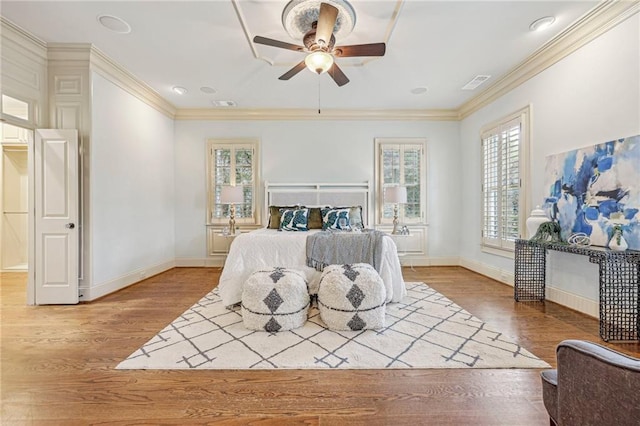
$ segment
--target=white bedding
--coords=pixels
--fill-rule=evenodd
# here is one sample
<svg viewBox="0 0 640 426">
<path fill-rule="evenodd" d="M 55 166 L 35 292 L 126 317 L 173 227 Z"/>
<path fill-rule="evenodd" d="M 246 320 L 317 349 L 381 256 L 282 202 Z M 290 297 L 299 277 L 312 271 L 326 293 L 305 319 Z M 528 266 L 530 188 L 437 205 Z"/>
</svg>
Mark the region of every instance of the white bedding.
<svg viewBox="0 0 640 426">
<path fill-rule="evenodd" d="M 311 290 L 316 289 L 322 273 L 306 265 L 306 238 L 311 233 L 323 231 L 319 230 L 311 230 L 307 232 L 280 232 L 276 230 L 264 228 L 236 236 L 232 244 L 221 275 L 218 286 L 220 295 L 225 306 L 233 305 L 241 301 L 242 287 L 250 274 L 257 270 L 277 266 L 297 269 L 304 272 Z M 387 302 L 399 302 L 407 294 L 395 243 L 392 238 L 387 236 L 383 240 L 383 250 L 380 273 L 385 285 L 387 293 Z"/>
</svg>

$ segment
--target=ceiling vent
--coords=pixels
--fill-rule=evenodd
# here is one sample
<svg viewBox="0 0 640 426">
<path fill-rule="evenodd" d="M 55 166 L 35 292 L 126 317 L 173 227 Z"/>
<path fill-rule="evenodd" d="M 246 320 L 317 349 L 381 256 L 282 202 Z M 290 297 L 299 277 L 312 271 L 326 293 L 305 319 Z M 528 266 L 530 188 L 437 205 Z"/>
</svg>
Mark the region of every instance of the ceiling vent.
<svg viewBox="0 0 640 426">
<path fill-rule="evenodd" d="M 463 85 L 462 90 L 474 90 L 479 86 L 492 77 L 489 75 L 477 75 L 469 82 L 464 86 Z"/>
<path fill-rule="evenodd" d="M 211 104 L 215 107 L 235 107 L 236 105 L 237 104 L 233 101 L 217 100 L 213 100 Z"/>
</svg>

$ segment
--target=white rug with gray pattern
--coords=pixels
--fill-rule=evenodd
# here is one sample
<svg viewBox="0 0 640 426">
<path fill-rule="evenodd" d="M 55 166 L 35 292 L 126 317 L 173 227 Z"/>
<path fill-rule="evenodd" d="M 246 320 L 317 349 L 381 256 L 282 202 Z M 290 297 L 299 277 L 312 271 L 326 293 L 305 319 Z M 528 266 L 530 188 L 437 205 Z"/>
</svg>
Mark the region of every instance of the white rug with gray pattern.
<svg viewBox="0 0 640 426">
<path fill-rule="evenodd" d="M 401 303 L 388 304 L 386 308 L 386 327 L 379 330 L 347 331 L 331 331 L 325 327 L 316 308 L 309 309 L 309 318 L 303 327 L 289 331 L 273 333 L 249 330 L 244 327 L 240 311 L 225 309 L 215 288 L 208 294 L 118 365 L 118 369 L 323 369 L 442 368 L 549 368 L 546 363 L 423 283 L 407 283 L 408 295 Z"/>
</svg>

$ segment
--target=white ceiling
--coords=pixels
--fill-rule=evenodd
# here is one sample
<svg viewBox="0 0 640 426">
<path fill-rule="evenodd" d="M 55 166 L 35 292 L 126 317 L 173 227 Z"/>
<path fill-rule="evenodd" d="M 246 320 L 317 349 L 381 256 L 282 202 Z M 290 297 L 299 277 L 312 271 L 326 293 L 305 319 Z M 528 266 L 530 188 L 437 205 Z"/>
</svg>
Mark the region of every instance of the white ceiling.
<svg viewBox="0 0 640 426">
<path fill-rule="evenodd" d="M 335 44 L 342 45 L 387 41 L 387 54 L 381 58 L 341 58 L 336 60 L 352 82 L 339 88 L 328 75 L 317 76 L 305 69 L 289 81 L 279 81 L 278 77 L 304 58 L 304 54 L 253 43 L 257 55 L 274 63 L 254 57 L 252 46 L 243 30 L 242 16 L 250 39 L 259 35 L 301 45 L 301 40 L 292 40 L 281 24 L 281 14 L 288 0 L 146 1 L 49 1 L 39 2 L 2 0 L 0 12 L 3 16 L 46 42 L 91 43 L 147 84 L 178 108 L 211 108 L 211 100 L 233 100 L 241 108 L 317 108 L 319 100 L 322 108 L 355 109 L 456 109 L 513 68 L 596 5 L 597 1 L 449 1 L 394 0 L 351 1 L 357 17 L 353 32 Z M 101 26 L 96 19 L 101 14 L 116 15 L 132 26 L 131 34 L 117 34 Z M 543 32 L 531 32 L 528 27 L 534 20 L 547 15 L 556 16 L 555 24 Z M 478 74 L 492 75 L 491 79 L 474 91 L 464 91 L 460 88 Z M 188 88 L 188 93 L 181 96 L 172 92 L 173 85 Z M 205 94 L 199 90 L 203 85 L 215 88 L 216 94 Z M 428 86 L 426 94 L 413 95 L 411 89 Z M 394 27 L 392 17 L 398 8 L 399 12 Z"/>
</svg>

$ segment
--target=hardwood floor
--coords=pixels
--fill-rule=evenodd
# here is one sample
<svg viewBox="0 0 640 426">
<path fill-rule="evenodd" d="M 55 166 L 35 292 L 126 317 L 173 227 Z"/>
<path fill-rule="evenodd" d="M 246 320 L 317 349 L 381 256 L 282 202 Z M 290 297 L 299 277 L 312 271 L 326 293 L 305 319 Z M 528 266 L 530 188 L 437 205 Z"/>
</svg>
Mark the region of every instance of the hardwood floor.
<svg viewBox="0 0 640 426">
<path fill-rule="evenodd" d="M 25 273 L 1 273 L 1 425 L 170 424 L 198 424 L 220 422 L 227 424 L 269 424 L 350 425 L 360 424 L 509 425 L 547 425 L 548 419 L 542 403 L 539 370 L 369 370 L 327 371 L 315 370 L 253 371 L 115 370 L 115 366 L 210 290 L 220 277 L 217 268 L 176 268 L 96 301 L 75 306 L 26 306 Z M 514 302 L 512 288 L 459 267 L 430 267 L 404 271 L 406 281 L 423 281 L 551 364 L 555 366 L 555 347 L 561 340 L 571 338 L 600 342 L 596 320 L 552 303 Z M 640 356 L 640 343 L 634 342 L 607 345 L 631 355 Z"/>
</svg>

